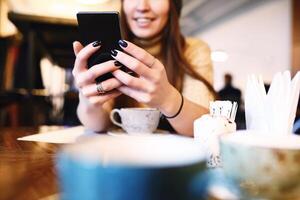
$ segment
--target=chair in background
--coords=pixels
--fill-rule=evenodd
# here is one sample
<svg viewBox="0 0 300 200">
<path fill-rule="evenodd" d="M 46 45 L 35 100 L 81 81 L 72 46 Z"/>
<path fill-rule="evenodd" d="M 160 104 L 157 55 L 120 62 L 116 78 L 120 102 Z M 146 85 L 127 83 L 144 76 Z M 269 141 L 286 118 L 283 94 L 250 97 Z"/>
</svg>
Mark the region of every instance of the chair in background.
<svg viewBox="0 0 300 200">
<path fill-rule="evenodd" d="M 24 111 L 25 115 L 32 115 L 27 117 L 36 120 L 31 120 L 31 124 L 26 123 L 26 125 L 53 124 L 64 124 L 64 121 L 57 119 L 41 116 L 41 110 L 36 108 L 37 106 L 36 101 L 41 102 L 40 99 L 42 98 L 49 103 L 49 99 L 51 96 L 44 92 L 44 96 L 38 92 L 41 95 L 36 95 L 36 89 L 43 89 L 44 87 L 42 83 L 40 68 L 40 62 L 41 58 L 46 57 L 55 65 L 65 68 L 72 68 L 75 59 L 72 47 L 72 43 L 74 40 L 78 40 L 76 20 L 72 20 L 50 17 L 46 17 L 9 12 L 8 17 L 15 25 L 22 34 L 23 38 L 20 50 L 20 54 L 16 65 L 14 87 L 17 88 L 23 88 L 27 96 L 26 101 L 29 102 L 27 111 Z M 62 94 L 66 102 L 77 102 L 77 94 L 71 96 L 70 93 L 75 91 L 69 91 L 66 95 Z M 69 107 L 63 115 L 68 115 L 70 108 Z M 76 114 L 74 115 L 74 121 L 78 122 Z M 49 115 L 47 108 L 46 111 L 44 109 L 45 114 Z M 71 123 L 69 119 L 67 123 L 76 124 L 73 122 Z M 46 101 L 46 107 L 49 106 Z M 76 110 L 76 106 L 72 109 Z"/>
</svg>

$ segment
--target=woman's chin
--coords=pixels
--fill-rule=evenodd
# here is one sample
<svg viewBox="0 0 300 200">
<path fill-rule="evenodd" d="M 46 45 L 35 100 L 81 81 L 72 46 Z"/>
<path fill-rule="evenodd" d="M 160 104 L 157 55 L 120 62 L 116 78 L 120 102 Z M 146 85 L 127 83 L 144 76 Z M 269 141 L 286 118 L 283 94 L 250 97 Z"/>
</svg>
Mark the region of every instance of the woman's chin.
<svg viewBox="0 0 300 200">
<path fill-rule="evenodd" d="M 149 31 L 149 29 L 145 30 L 146 29 L 142 30 L 138 30 L 136 28 L 133 32 L 136 37 L 138 38 L 145 39 L 149 39 L 154 38 L 157 34 L 150 29 Z"/>
<path fill-rule="evenodd" d="M 151 31 L 134 31 L 134 35 L 138 38 L 145 39 L 150 39 L 154 37 L 155 35 L 156 34 L 149 32 Z"/>
</svg>

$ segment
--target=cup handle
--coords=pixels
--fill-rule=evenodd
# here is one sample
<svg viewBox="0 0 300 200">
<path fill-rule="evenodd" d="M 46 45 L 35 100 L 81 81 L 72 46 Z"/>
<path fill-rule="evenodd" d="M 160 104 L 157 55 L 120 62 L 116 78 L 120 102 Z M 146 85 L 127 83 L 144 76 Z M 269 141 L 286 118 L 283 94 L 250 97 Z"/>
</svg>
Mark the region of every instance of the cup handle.
<svg viewBox="0 0 300 200">
<path fill-rule="evenodd" d="M 118 109 L 113 109 L 110 113 L 110 118 L 112 122 L 112 123 L 122 128 L 122 124 L 116 121 L 114 117 L 116 113 L 117 114 L 120 115 L 120 110 Z"/>
</svg>

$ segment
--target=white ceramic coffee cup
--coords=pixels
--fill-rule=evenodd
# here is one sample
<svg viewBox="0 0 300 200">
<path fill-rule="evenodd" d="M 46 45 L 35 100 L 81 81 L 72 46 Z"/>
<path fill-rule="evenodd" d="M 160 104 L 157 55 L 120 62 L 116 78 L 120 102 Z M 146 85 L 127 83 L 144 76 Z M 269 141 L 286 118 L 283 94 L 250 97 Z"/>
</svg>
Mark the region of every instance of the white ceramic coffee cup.
<svg viewBox="0 0 300 200">
<path fill-rule="evenodd" d="M 152 133 L 157 129 L 159 122 L 160 116 L 160 112 L 158 109 L 152 108 L 122 108 L 120 109 L 113 109 L 110 114 L 110 118 L 112 122 L 116 125 L 120 127 L 128 133 L 130 134 L 135 133 L 133 134 L 146 133 Z M 122 122 L 118 122 L 115 118 L 116 114 L 120 115 L 121 121 Z"/>
</svg>

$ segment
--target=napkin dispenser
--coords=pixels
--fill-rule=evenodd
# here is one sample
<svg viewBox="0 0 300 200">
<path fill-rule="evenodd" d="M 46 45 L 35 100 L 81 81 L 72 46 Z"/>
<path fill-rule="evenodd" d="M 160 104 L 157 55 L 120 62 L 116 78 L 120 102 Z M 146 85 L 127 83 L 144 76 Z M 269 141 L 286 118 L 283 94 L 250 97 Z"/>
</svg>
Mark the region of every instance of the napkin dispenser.
<svg viewBox="0 0 300 200">
<path fill-rule="evenodd" d="M 237 111 L 237 107 L 238 107 L 236 102 L 224 101 L 216 101 L 210 103 L 210 113 L 202 116 L 194 121 L 194 138 L 197 142 L 201 144 L 202 150 L 206 153 L 207 159 L 207 166 L 212 168 L 217 167 L 221 165 L 219 145 L 219 136 L 225 134 L 231 133 L 236 131 L 236 123 L 234 122 Z"/>
</svg>

